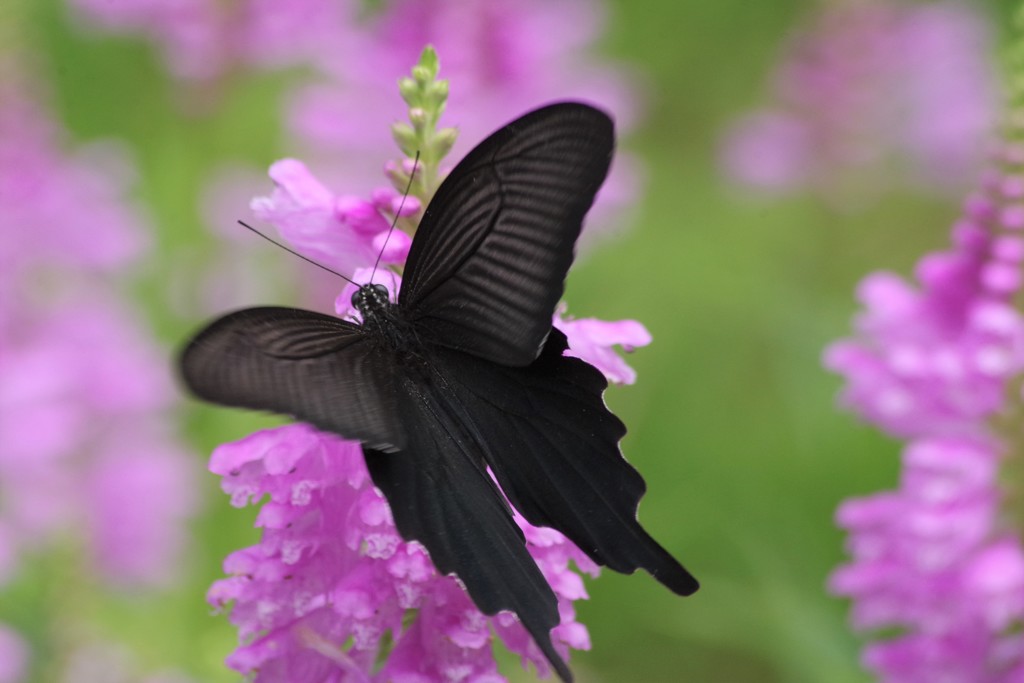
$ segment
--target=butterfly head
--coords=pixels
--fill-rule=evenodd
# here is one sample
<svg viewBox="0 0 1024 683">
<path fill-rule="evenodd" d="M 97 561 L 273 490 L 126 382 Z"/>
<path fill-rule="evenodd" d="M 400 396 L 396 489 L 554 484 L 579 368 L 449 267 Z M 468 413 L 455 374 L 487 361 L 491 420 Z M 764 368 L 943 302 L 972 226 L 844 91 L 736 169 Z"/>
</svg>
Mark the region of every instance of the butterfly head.
<svg viewBox="0 0 1024 683">
<path fill-rule="evenodd" d="M 388 289 L 383 285 L 375 283 L 361 285 L 352 296 L 351 302 L 353 307 L 358 310 L 365 320 L 375 317 L 390 306 Z"/>
</svg>

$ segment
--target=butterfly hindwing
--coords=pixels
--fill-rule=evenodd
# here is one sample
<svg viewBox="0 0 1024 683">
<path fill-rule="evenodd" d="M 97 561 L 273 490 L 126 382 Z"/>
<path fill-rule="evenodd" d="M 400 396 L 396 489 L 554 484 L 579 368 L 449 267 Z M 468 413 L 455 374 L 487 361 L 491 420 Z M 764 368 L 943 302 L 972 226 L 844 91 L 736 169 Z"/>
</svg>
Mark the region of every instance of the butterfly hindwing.
<svg viewBox="0 0 1024 683">
<path fill-rule="evenodd" d="M 428 551 L 432 561 L 441 574 L 455 573 L 478 608 L 490 616 L 506 609 L 516 614 L 564 682 L 572 681 L 571 673 L 552 645 L 550 632 L 560 621 L 555 595 L 524 544 L 524 537 L 491 477 L 479 452 L 457 415 L 452 412 L 451 398 L 435 384 L 431 387 L 407 379 L 399 398 L 409 440 L 406 451 L 386 454 L 363 447 L 367 465 L 374 483 L 387 497 L 396 525 L 403 538 L 420 542 Z"/>
<path fill-rule="evenodd" d="M 261 307 L 242 310 L 220 317 L 195 336 L 182 353 L 178 363 L 185 383 L 197 397 L 219 404 L 284 413 L 350 439 L 356 439 L 381 450 L 392 451 L 405 446 L 405 432 L 397 412 L 393 363 L 367 337 L 361 327 L 335 317 L 298 309 L 279 307 Z"/>
<path fill-rule="evenodd" d="M 410 252 L 398 301 L 409 318 L 416 321 L 430 341 L 505 365 L 525 366 L 537 356 L 550 329 L 552 313 L 561 295 L 584 217 L 608 171 L 614 145 L 613 125 L 606 113 L 579 103 L 563 103 L 541 108 L 501 128 L 473 149 L 446 178 L 427 207 Z"/>
<path fill-rule="evenodd" d="M 444 368 L 464 421 L 472 426 L 475 438 L 484 445 L 485 458 L 514 506 L 531 524 L 558 529 L 599 564 L 627 574 L 642 567 L 677 594 L 688 595 L 698 589 L 696 579 L 642 529 L 635 514 L 646 485 L 638 472 L 622 457 L 618 444 L 626 428 L 606 407 L 601 394 L 608 384 L 599 370 L 579 359 L 562 356 L 567 341 L 561 332 L 553 329 L 542 355 L 527 368 L 508 368 L 460 354 L 450 354 Z"/>
</svg>

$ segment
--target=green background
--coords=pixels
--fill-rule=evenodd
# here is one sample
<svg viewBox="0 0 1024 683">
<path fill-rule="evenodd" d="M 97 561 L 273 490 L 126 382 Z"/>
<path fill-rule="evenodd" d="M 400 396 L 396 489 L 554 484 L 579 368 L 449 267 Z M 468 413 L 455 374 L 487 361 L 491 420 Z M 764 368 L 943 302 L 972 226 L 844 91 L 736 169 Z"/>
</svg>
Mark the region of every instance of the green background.
<svg viewBox="0 0 1024 683">
<path fill-rule="evenodd" d="M 849 333 L 855 283 L 868 272 L 884 268 L 906 273 L 923 252 L 944 247 L 961 198 L 931 199 L 894 193 L 854 212 L 834 212 L 809 198 L 760 200 L 722 182 L 715 163 L 716 145 L 730 118 L 761 102 L 782 38 L 816 4 L 798 0 L 679 0 L 641 3 L 619 0 L 610 4 L 609 30 L 599 50 L 648 74 L 650 99 L 647 119 L 623 144 L 645 158 L 650 180 L 634 228 L 591 252 L 572 272 L 567 297 L 575 314 L 609 319 L 636 318 L 648 326 L 655 341 L 629 358 L 640 375 L 636 386 L 611 389 L 607 400 L 630 428 L 623 450 L 650 484 L 639 514 L 647 529 L 701 578 L 703 589 L 690 599 L 675 598 L 647 575 L 627 577 L 608 573 L 588 584 L 591 600 L 579 604 L 580 619 L 592 631 L 593 651 L 573 654 L 571 663 L 579 681 L 742 681 L 807 683 L 868 681 L 858 662 L 859 641 L 846 626 L 847 603 L 825 593 L 826 576 L 843 560 L 842 535 L 833 525 L 834 508 L 845 498 L 891 488 L 897 483 L 899 445 L 834 407 L 839 380 L 821 369 L 822 347 Z M 184 264 L 182 253 L 201 254 L 210 241 L 199 221 L 198 202 L 208 171 L 226 157 L 262 167 L 288 153 L 281 130 L 281 96 L 293 74 L 238 74 L 222 84 L 224 96 L 210 111 L 185 117 L 159 60 L 141 40 L 89 38 L 69 28 L 62 4 L 48 0 L 24 4 L 24 42 L 36 51 L 38 71 L 48 80 L 58 116 L 79 141 L 112 136 L 129 141 L 140 169 L 139 195 L 155 219 L 158 245 L 136 279 L 138 298 L 169 349 L 198 323 L 170 313 L 167 283 L 181 277 L 181 269 L 210 267 L 201 257 Z M 221 663 L 236 637 L 225 616 L 212 616 L 202 597 L 226 552 L 255 542 L 251 511 L 232 509 L 213 475 L 205 475 L 206 508 L 193 526 L 196 539 L 187 585 L 161 597 L 77 593 L 71 606 L 88 615 L 96 630 L 134 647 L 147 667 L 174 666 L 202 681 L 237 680 Z M 62 558 L 41 559 L 0 602 L 0 619 L 11 621 L 44 644 L 53 619 L 70 607 L 57 585 L 75 580 Z M 268 422 L 236 412 L 189 405 L 185 417 L 198 454 Z M 988 3 L 999 26 L 1007 26 L 1011 3 Z M 531 679 L 506 657 L 504 668 L 513 678 Z"/>
</svg>

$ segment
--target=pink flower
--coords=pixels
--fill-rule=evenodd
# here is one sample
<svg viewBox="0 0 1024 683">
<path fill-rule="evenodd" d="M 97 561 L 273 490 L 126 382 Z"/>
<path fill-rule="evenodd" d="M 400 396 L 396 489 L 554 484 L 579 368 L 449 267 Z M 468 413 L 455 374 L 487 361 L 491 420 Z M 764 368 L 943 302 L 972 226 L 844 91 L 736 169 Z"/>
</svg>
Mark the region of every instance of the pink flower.
<svg viewBox="0 0 1024 683">
<path fill-rule="evenodd" d="M 378 190 L 370 201 L 347 195 L 337 197 L 315 178 L 301 162 L 287 158 L 272 165 L 269 173 L 276 186 L 271 196 L 254 199 L 251 206 L 258 219 L 274 224 L 283 238 L 309 258 L 345 274 L 350 274 L 360 267 L 373 266 L 379 253 L 383 264 L 404 262 L 412 240 L 399 229 L 387 236 L 391 221 L 383 212 L 398 210 L 393 201 L 393 193 L 383 189 Z M 414 197 L 407 197 L 401 215 L 408 215 L 419 210 L 419 201 Z M 387 240 L 387 250 L 382 251 Z"/>
<path fill-rule="evenodd" d="M 7 282 L 31 268 L 70 269 L 83 272 L 106 271 L 124 267 L 139 256 L 148 242 L 141 210 L 126 196 L 132 179 L 132 172 L 120 150 L 109 144 L 67 150 L 66 140 L 39 105 L 9 88 L 0 90 L 0 204 L 5 208 L 0 214 L 0 231 L 13 238 L 0 241 L 0 271 Z"/>
<path fill-rule="evenodd" d="M 563 318 L 561 310 L 555 314 L 554 325 L 567 335 L 569 347 L 567 355 L 582 358 L 602 371 L 611 383 L 630 384 L 635 383 L 636 373 L 612 347 L 621 346 L 625 352 L 632 352 L 635 348 L 648 345 L 651 341 L 651 335 L 641 323 L 633 320 L 626 320 L 611 322 L 590 318 L 579 319 Z"/>
<path fill-rule="evenodd" d="M 94 567 L 110 582 L 155 583 L 174 577 L 184 538 L 182 525 L 193 499 L 188 457 L 172 435 L 166 416 L 174 398 L 165 357 L 115 286 L 114 273 L 129 266 L 147 242 L 138 211 L 125 194 L 131 173 L 124 160 L 108 153 L 69 151 L 41 107 L 19 93 L 10 91 L 0 108 L 0 198 L 6 208 L 0 222 L 11 234 L 24 236 L 0 246 L 0 289 L 26 294 L 16 298 L 4 297 L 0 306 L 0 458 L 0 580 L 12 579 L 25 552 L 40 552 L 66 533 L 81 539 Z"/>
<path fill-rule="evenodd" d="M 243 0 L 226 4 L 201 0 L 71 0 L 83 24 L 108 31 L 143 35 L 158 46 L 173 76 L 182 80 L 212 82 L 235 65 L 277 68 L 303 62 L 313 67 L 323 81 L 301 89 L 290 101 L 292 129 L 310 146 L 306 158 L 315 158 L 324 178 L 362 193 L 372 189 L 364 184 L 366 166 L 386 157 L 393 143 L 381 121 L 397 120 L 404 115 L 400 100 L 394 96 L 393 85 L 427 44 L 434 44 L 444 57 L 445 74 L 460 86 L 452 91 L 450 111 L 458 113 L 463 140 L 454 151 L 457 159 L 485 134 L 514 115 L 556 99 L 585 99 L 616 112 L 621 131 L 630 128 L 637 117 L 642 79 L 625 67 L 596 59 L 591 48 L 604 30 L 605 12 L 599 0 L 397 0 L 383 4 L 376 14 L 365 12 L 359 3 L 342 0 Z M 644 175 L 639 161 L 621 152 L 598 199 L 592 223 L 607 229 L 620 227 Z"/>
<path fill-rule="evenodd" d="M 265 530 L 260 544 L 233 553 L 224 563 L 230 577 L 212 585 L 207 600 L 220 608 L 232 602 L 231 621 L 237 625 L 243 643 L 227 661 L 231 667 L 258 680 L 341 680 L 344 675 L 364 681 L 476 680 L 473 676 L 490 676 L 500 682 L 490 649 L 492 624 L 506 645 L 545 672 L 548 665 L 518 621 L 506 615 L 484 617 L 454 578 L 438 575 L 420 544 L 403 542 L 395 529 L 387 503 L 370 482 L 359 444 L 297 424 L 261 432 L 218 448 L 211 457 L 210 470 L 224 477 L 222 485 L 237 507 L 267 495 L 256 524 Z M 588 646 L 585 627 L 575 622 L 570 601 L 587 597 L 578 576 L 569 569 L 569 559 L 586 572 L 597 573 L 593 563 L 555 531 L 536 529 L 522 522 L 532 552 L 563 604 L 563 623 L 552 636 L 574 647 Z M 371 672 L 388 638 L 395 644 L 384 668 L 375 675 Z M 417 610 L 415 621 L 405 626 L 403 619 L 408 610 Z"/>
<path fill-rule="evenodd" d="M 765 109 L 751 112 L 735 121 L 726 134 L 721 154 L 721 164 L 725 173 L 730 180 L 749 187 L 777 192 L 783 192 L 812 182 L 814 152 L 810 130 L 797 116 Z"/>
<path fill-rule="evenodd" d="M 1018 264 L 1019 237 L 995 234 L 995 207 L 990 199 L 977 198 L 968 204 L 966 215 L 954 230 L 954 249 L 922 258 L 916 271 L 921 288 L 911 287 L 893 274 L 877 273 L 866 277 L 858 292 L 867 309 L 857 318 L 858 338 L 833 343 L 825 353 L 825 366 L 846 376 L 848 383 L 841 396 L 844 402 L 866 418 L 899 437 L 946 433 L 975 433 L 986 428 L 983 420 L 1003 404 L 1006 382 L 1024 366 L 1024 328 L 1020 314 L 1010 306 L 1014 287 L 1008 287 L 992 274 Z"/>
<path fill-rule="evenodd" d="M 175 561 L 187 544 L 186 530 L 183 522 L 195 513 L 198 504 L 193 473 L 188 466 L 187 454 L 167 444 L 161 444 L 165 437 L 155 433 L 132 434 L 137 441 L 133 444 L 126 438 L 108 448 L 90 467 L 83 494 L 96 503 L 87 510 L 87 520 L 96 564 L 106 575 L 128 583 L 168 583 L 182 577 Z"/>
<path fill-rule="evenodd" d="M 790 40 L 772 78 L 772 103 L 742 117 L 727 133 L 722 150 L 722 164 L 729 179 L 746 186 L 773 191 L 808 189 L 845 202 L 899 185 L 940 190 L 962 187 L 975 180 L 994 124 L 998 101 L 990 33 L 985 20 L 973 5 L 952 0 L 935 3 L 842 2 L 829 4 Z"/>
<path fill-rule="evenodd" d="M 322 81 L 298 91 L 290 106 L 291 128 L 308 147 L 306 158 L 314 159 L 324 178 L 361 192 L 367 192 L 365 169 L 387 157 L 393 144 L 388 130 L 379 123 L 404 118 L 404 106 L 394 93 L 394 81 L 414 63 L 425 45 L 434 44 L 442 58 L 442 73 L 452 84 L 447 110 L 458 118 L 460 136 L 451 156 L 457 160 L 494 128 L 518 114 L 557 99 L 583 99 L 615 112 L 620 132 L 632 128 L 642 96 L 637 91 L 642 80 L 622 66 L 600 61 L 588 52 L 604 30 L 604 7 L 595 0 L 399 0 L 385 4 L 381 12 L 339 28 L 338 36 L 316 61 Z M 588 222 L 591 230 L 619 228 L 628 207 L 635 199 L 643 173 L 640 162 L 620 152 Z"/>
<path fill-rule="evenodd" d="M 161 582 L 176 575 L 175 561 L 184 544 L 182 521 L 191 514 L 194 487 L 186 453 L 171 437 L 163 416 L 173 399 L 165 361 L 146 336 L 114 301 L 100 302 L 90 298 L 48 310 L 40 308 L 19 320 L 17 338 L 1 340 L 5 382 L 0 385 L 0 431 L 6 436 L 0 451 L 0 488 L 5 500 L 4 516 L 15 543 L 22 551 L 37 547 L 53 534 L 85 522 L 96 564 L 109 579 L 136 582 Z"/>
<path fill-rule="evenodd" d="M 272 0 L 245 0 L 235 3 L 223 4 L 199 0 L 72 0 L 71 4 L 81 23 L 95 29 L 117 33 L 142 34 L 157 45 L 173 76 L 186 81 L 211 81 L 237 64 L 250 64 L 265 68 L 278 68 L 312 59 L 333 40 L 338 39 L 337 27 L 350 20 L 356 4 L 334 0 L 289 0 L 283 3 Z"/>
<path fill-rule="evenodd" d="M 1007 662 L 998 643 L 1024 615 L 1024 553 L 1018 539 L 993 536 L 999 500 L 996 487 L 998 444 L 952 438 L 913 441 L 904 453 L 903 483 L 898 491 L 845 502 L 838 512 L 839 523 L 851 533 L 848 546 L 854 561 L 834 572 L 829 585 L 834 592 L 854 598 L 853 624 L 859 629 L 901 628 L 904 635 L 870 645 L 865 651 L 865 664 L 884 680 L 931 681 L 936 680 L 1003 681 Z"/>
<path fill-rule="evenodd" d="M 863 662 L 883 681 L 916 683 L 940 680 L 1000 683 L 1019 681 L 1024 669 L 1019 625 L 1024 619 L 1024 549 L 1004 505 L 999 479 L 1001 460 L 1014 446 L 998 437 L 992 419 L 1006 409 L 1024 365 L 1024 319 L 1013 303 L 1022 283 L 1018 275 L 1024 251 L 1018 216 L 1024 194 L 1019 189 L 1019 163 L 1009 160 L 1013 147 L 1006 149 L 1007 167 L 987 180 L 986 191 L 967 200 L 963 216 L 952 230 L 953 249 L 924 256 L 916 266 L 917 287 L 888 272 L 868 275 L 858 291 L 866 309 L 856 320 L 857 337 L 832 344 L 825 354 L 826 365 L 844 376 L 843 402 L 885 432 L 910 440 L 903 453 L 903 472 L 899 489 L 843 502 L 836 517 L 847 532 L 851 562 L 833 572 L 830 589 L 853 599 L 853 625 L 862 631 L 890 630 L 864 648 Z"/>
</svg>

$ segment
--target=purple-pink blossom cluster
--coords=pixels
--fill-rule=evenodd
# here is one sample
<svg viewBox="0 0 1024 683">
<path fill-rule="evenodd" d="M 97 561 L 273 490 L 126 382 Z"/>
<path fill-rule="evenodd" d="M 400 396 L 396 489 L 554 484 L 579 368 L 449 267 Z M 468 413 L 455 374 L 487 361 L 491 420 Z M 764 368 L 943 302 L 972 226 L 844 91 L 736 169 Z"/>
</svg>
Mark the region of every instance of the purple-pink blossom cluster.
<svg viewBox="0 0 1024 683">
<path fill-rule="evenodd" d="M 839 508 L 838 523 L 849 532 L 848 549 L 853 559 L 831 576 L 832 591 L 853 598 L 853 623 L 858 630 L 891 632 L 866 646 L 863 664 L 887 683 L 922 683 L 939 680 L 1003 683 L 1024 680 L 1024 556 L 1019 529 L 1007 518 L 999 474 L 1012 446 L 996 429 L 995 420 L 1016 402 L 1017 380 L 1024 366 L 1024 319 L 1013 303 L 1021 288 L 1021 268 L 1024 256 L 1024 149 L 1015 144 L 1006 148 L 1000 169 L 985 182 L 984 191 L 970 198 L 952 232 L 953 248 L 926 256 L 916 265 L 917 287 L 888 272 L 871 274 L 858 290 L 865 309 L 856 320 L 857 337 L 832 344 L 826 353 L 825 365 L 844 376 L 843 403 L 883 431 L 906 440 L 899 489 L 847 501 Z"/>
<path fill-rule="evenodd" d="M 404 199 L 388 186 L 375 189 L 369 200 L 353 195 L 336 196 L 309 171 L 303 163 L 293 159 L 285 159 L 272 164 L 269 174 L 276 186 L 271 195 L 254 199 L 251 206 L 256 217 L 274 225 L 284 239 L 303 254 L 323 264 L 344 272 L 351 272 L 358 268 L 374 264 L 379 254 L 383 264 L 404 263 L 412 239 L 400 230 L 389 233 L 392 217 L 416 215 L 421 207 L 419 200 L 411 196 Z"/>
<path fill-rule="evenodd" d="M 361 193 L 369 192 L 365 171 L 390 153 L 392 143 L 388 128 L 379 124 L 403 118 L 401 103 L 393 95 L 394 79 L 415 61 L 424 45 L 433 43 L 445 57 L 445 73 L 459 85 L 450 101 L 450 111 L 457 112 L 464 140 L 479 140 L 498 122 L 555 99 L 575 98 L 590 101 L 616 112 L 619 132 L 628 132 L 642 109 L 641 79 L 625 67 L 595 57 L 592 48 L 604 28 L 605 10 L 598 0 L 387 0 L 369 12 L 363 3 L 346 0 L 246 0 L 226 4 L 197 0 L 68 0 L 84 24 L 110 31 L 144 36 L 160 48 L 172 74 L 183 81 L 213 83 L 233 65 L 274 68 L 300 63 L 310 68 L 315 78 L 299 87 L 287 98 L 286 123 L 307 159 L 328 182 Z M 621 228 L 642 183 L 643 170 L 639 161 L 627 152 L 619 152 L 595 207 L 589 233 Z M 456 159 L 469 150 L 464 146 L 454 149 Z"/>
<path fill-rule="evenodd" d="M 297 91 L 288 116 L 291 129 L 308 150 L 304 156 L 331 182 L 363 193 L 369 190 L 364 170 L 378 163 L 393 145 L 388 130 L 379 123 L 404 118 L 401 101 L 394 97 L 394 75 L 403 73 L 417 58 L 424 45 L 432 44 L 443 57 L 446 76 L 454 84 L 447 106 L 459 119 L 460 139 L 451 155 L 457 160 L 469 150 L 468 142 L 482 139 L 496 123 L 556 99 L 583 99 L 615 112 L 619 134 L 630 130 L 643 100 L 636 86 L 641 80 L 623 68 L 597 59 L 591 48 L 603 29 L 606 14 L 598 0 L 392 0 L 363 21 L 352 21 L 339 29 L 339 38 L 315 61 L 320 80 Z M 618 228 L 637 193 L 642 172 L 638 160 L 620 151 L 592 211 L 589 232 Z"/>
<path fill-rule="evenodd" d="M 924 3 L 860 0 L 826 4 L 808 25 L 791 38 L 769 84 L 771 103 L 740 118 L 726 135 L 722 150 L 722 166 L 730 179 L 745 186 L 775 192 L 810 190 L 835 200 L 849 200 L 897 186 L 940 190 L 965 187 L 976 181 L 999 106 L 989 27 L 976 6 L 957 0 Z"/>
<path fill-rule="evenodd" d="M 343 0 L 244 0 L 239 2 L 223 3 L 206 0 L 69 0 L 72 10 L 83 25 L 108 32 L 141 35 L 158 45 L 170 73 L 176 78 L 192 81 L 209 81 L 219 77 L 235 65 L 254 65 L 263 68 L 278 68 L 312 59 L 338 37 L 335 29 L 353 16 L 359 3 Z"/>
<path fill-rule="evenodd" d="M 882 272 L 867 276 L 857 290 L 865 309 L 856 319 L 858 338 L 833 344 L 827 352 L 826 365 L 847 377 L 842 400 L 866 418 L 896 436 L 911 438 L 916 436 L 974 434 L 985 430 L 985 420 L 1003 406 L 1007 380 L 1020 370 L 1024 347 L 1019 314 L 1012 305 L 1012 298 L 1020 286 L 1020 265 L 1024 255 L 1024 234 L 1004 224 L 1015 222 L 1016 205 L 1002 207 L 994 197 L 979 195 L 967 201 L 963 217 L 952 229 L 953 250 L 927 255 L 916 266 L 917 288 L 894 274 Z M 1014 192 L 1015 179 L 1009 178 L 1004 189 Z"/>
<path fill-rule="evenodd" d="M 107 147 L 71 150 L 43 108 L 29 97 L 7 89 L 0 107 L 0 230 L 6 237 L 0 244 L 0 435 L 0 589 L 16 576 L 26 554 L 45 552 L 58 540 L 77 539 L 79 556 L 98 576 L 112 586 L 162 584 L 178 576 L 178 559 L 185 541 L 183 525 L 193 506 L 193 481 L 187 452 L 174 436 L 168 414 L 175 397 L 164 356 L 117 285 L 117 274 L 137 262 L 146 243 L 143 217 L 127 198 L 128 166 Z M 13 632 L 4 630 L 4 652 L 19 652 Z"/>
<path fill-rule="evenodd" d="M 125 161 L 103 154 L 103 148 L 67 153 L 60 135 L 41 108 L 28 99 L 11 96 L 0 111 L 0 194 L 5 210 L 0 221 L 5 233 L 19 238 L 2 241 L 0 276 L 6 295 L 0 313 L 0 341 L 5 377 L 0 389 L 1 420 L 0 475 L 4 503 L 0 526 L 18 547 L 37 546 L 58 530 L 84 522 L 91 554 L 110 579 L 148 582 L 166 579 L 172 573 L 181 538 L 180 524 L 192 505 L 186 453 L 172 435 L 167 413 L 175 394 L 164 357 L 112 280 L 139 258 L 146 241 L 142 215 L 127 199 Z"/>
<path fill-rule="evenodd" d="M 231 619 L 238 627 L 243 644 L 228 659 L 229 666 L 260 681 L 438 681 L 501 681 L 490 647 L 492 627 L 508 648 L 546 672 L 549 665 L 514 616 L 482 616 L 454 577 L 438 575 L 421 545 L 400 540 L 387 503 L 370 481 L 359 444 L 297 424 L 258 433 L 218 448 L 211 458 L 211 470 L 224 477 L 223 486 L 236 506 L 267 496 L 256 522 L 264 531 L 260 544 L 234 552 L 224 563 L 231 576 L 214 584 L 207 599 L 217 607 L 233 602 Z M 576 622 L 571 601 L 587 597 L 580 577 L 569 569 L 570 559 L 585 571 L 596 575 L 597 567 L 561 535 L 518 520 L 527 535 L 529 547 L 559 597 L 562 624 L 552 634 L 561 649 L 590 647 L 586 628 Z"/>
<path fill-rule="evenodd" d="M 914 439 L 904 448 L 902 478 L 899 490 L 847 501 L 838 509 L 838 523 L 852 533 L 847 545 L 854 561 L 834 572 L 829 585 L 834 592 L 854 598 L 853 623 L 860 630 L 903 629 L 899 636 L 870 643 L 863 652 L 863 663 L 884 681 L 921 683 L 938 680 L 996 683 L 1019 681 L 1024 674 L 1024 642 L 1018 630 L 1024 614 L 1024 559 L 1018 535 L 1001 528 L 997 477 L 1002 453 L 999 443 L 991 439 L 947 436 Z"/>
<path fill-rule="evenodd" d="M 222 487 L 238 506 L 265 498 L 256 523 L 264 530 L 260 543 L 232 554 L 224 564 L 230 576 L 211 587 L 208 600 L 221 608 L 232 602 L 231 621 L 238 626 L 242 644 L 228 659 L 229 666 L 258 680 L 390 681 L 416 683 L 434 680 L 502 682 L 490 647 L 494 636 L 546 676 L 550 665 L 513 614 L 483 615 L 454 577 L 438 575 L 420 544 L 401 541 L 385 500 L 371 484 L 359 444 L 298 424 L 258 433 L 216 449 L 209 468 L 223 477 Z M 253 207 L 295 249 L 349 274 L 357 283 L 379 282 L 394 296 L 401 288 L 401 277 L 383 264 L 401 264 L 408 253 L 409 236 L 398 229 L 393 232 L 380 267 L 373 266 L 392 220 L 415 220 L 421 205 L 412 195 L 403 202 L 390 187 L 374 190 L 369 199 L 333 194 L 297 160 L 274 163 L 269 173 L 277 185 L 271 195 L 254 200 Z M 587 628 L 576 621 L 573 601 L 587 597 L 579 571 L 596 575 L 598 567 L 557 531 L 534 527 L 517 515 L 532 554 L 558 597 L 561 622 L 551 636 L 564 657 L 570 648 L 589 649 Z M 560 310 L 552 321 L 567 333 L 572 353 L 598 366 L 611 381 L 632 382 L 636 375 L 611 348 L 617 344 L 628 350 L 650 343 L 650 335 L 637 321 L 570 320 Z M 350 302 L 356 285 L 348 284 L 334 302 L 341 317 L 358 317 Z"/>
</svg>

